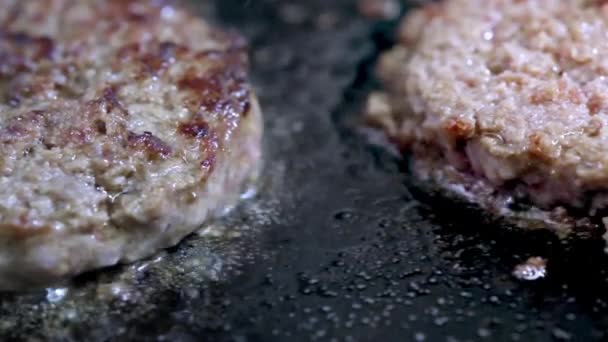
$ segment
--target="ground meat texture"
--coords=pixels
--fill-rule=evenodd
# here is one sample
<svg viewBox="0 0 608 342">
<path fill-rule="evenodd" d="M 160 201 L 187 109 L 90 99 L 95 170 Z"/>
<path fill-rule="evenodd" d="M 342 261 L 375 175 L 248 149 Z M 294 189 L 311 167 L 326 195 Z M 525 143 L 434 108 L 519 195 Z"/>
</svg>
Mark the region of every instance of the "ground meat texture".
<svg viewBox="0 0 608 342">
<path fill-rule="evenodd" d="M 237 34 L 218 30 L 188 12 L 165 1 L 139 0 L 30 0 L 24 1 L 0 0 L 0 173 L 0 289 L 13 289 L 40 285 L 88 270 L 146 257 L 161 249 L 175 244 L 205 222 L 235 204 L 241 193 L 257 176 L 261 160 L 261 116 L 257 101 L 248 83 L 246 45 Z"/>
<path fill-rule="evenodd" d="M 457 179 L 473 179 L 496 191 L 517 191 L 518 197 L 524 197 L 538 207 L 547 210 L 561 206 L 588 210 L 590 215 L 606 208 L 605 194 L 608 190 L 608 65 L 608 5 L 603 1 L 573 0 L 445 0 L 424 6 L 409 13 L 397 30 L 398 44 L 380 58 L 378 74 L 384 85 L 384 91 L 372 95 L 368 106 L 370 122 L 385 129 L 391 139 L 402 148 L 413 153 L 414 169 L 419 175 L 446 183 L 452 181 L 436 178 L 458 173 Z"/>
</svg>

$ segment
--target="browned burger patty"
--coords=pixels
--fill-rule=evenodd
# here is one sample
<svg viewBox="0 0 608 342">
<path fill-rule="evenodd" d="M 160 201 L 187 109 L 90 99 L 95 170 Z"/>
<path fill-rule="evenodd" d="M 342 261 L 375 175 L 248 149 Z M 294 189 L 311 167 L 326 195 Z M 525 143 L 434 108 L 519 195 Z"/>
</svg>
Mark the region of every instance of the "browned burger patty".
<svg viewBox="0 0 608 342">
<path fill-rule="evenodd" d="M 394 142 L 412 153 L 414 172 L 425 180 L 430 180 L 500 213 L 506 213 L 506 207 L 515 200 L 526 201 L 548 212 L 562 206 L 583 210 L 590 215 L 598 215 L 608 207 L 608 33 L 608 5 L 605 1 L 571 0 L 446 0 L 412 11 L 400 26 L 398 45 L 380 59 L 379 74 L 387 91 L 371 95 L 369 103 L 369 117 L 374 123 L 383 127 Z"/>
<path fill-rule="evenodd" d="M 247 184 L 257 176 L 261 157 L 261 115 L 254 95 L 247 82 L 247 60 L 244 43 L 238 36 L 213 29 L 202 20 L 181 9 L 153 0 L 0 0 L 0 290 L 36 285 L 95 268 L 138 259 L 175 244 L 209 219 L 235 204 Z"/>
</svg>

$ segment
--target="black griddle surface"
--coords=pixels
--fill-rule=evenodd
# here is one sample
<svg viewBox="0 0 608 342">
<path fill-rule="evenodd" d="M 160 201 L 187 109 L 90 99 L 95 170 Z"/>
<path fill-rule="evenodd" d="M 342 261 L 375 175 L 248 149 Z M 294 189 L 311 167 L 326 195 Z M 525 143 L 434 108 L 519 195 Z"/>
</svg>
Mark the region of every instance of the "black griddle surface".
<svg viewBox="0 0 608 342">
<path fill-rule="evenodd" d="M 420 192 L 403 168 L 403 163 L 382 148 L 373 146 L 358 132 L 358 120 L 365 94 L 375 86 L 370 70 L 380 49 L 388 48 L 392 23 L 375 23 L 359 16 L 354 1 L 338 0 L 219 0 L 204 6 L 203 15 L 245 33 L 251 43 L 253 78 L 264 110 L 266 130 L 266 169 L 259 196 L 214 225 L 234 235 L 193 237 L 152 261 L 89 274 L 66 286 L 27 294 L 4 294 L 0 299 L 0 335 L 6 340 L 72 340 L 265 341 L 467 341 L 482 340 L 501 341 L 602 340 L 608 327 L 608 266 L 601 241 L 562 242 L 546 231 L 524 232 L 507 228 L 476 211 Z M 549 259 L 548 278 L 533 282 L 521 282 L 510 276 L 514 267 L 534 255 Z"/>
</svg>

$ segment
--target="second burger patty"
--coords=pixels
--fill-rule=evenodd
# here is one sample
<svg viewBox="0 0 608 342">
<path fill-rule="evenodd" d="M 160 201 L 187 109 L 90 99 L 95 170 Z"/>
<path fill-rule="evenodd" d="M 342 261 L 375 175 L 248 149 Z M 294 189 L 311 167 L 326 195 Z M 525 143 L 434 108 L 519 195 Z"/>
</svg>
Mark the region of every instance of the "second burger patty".
<svg viewBox="0 0 608 342">
<path fill-rule="evenodd" d="M 429 4 L 410 13 L 400 26 L 398 45 L 382 56 L 378 71 L 386 91 L 371 95 L 368 119 L 384 129 L 392 140 L 402 148 L 413 152 L 414 170 L 425 178 L 458 187 L 465 193 L 497 197 L 499 193 L 522 198 L 543 209 L 551 209 L 561 205 L 587 210 L 591 216 L 608 207 L 608 36 L 608 5 L 601 1 L 579 0 L 543 0 L 527 1 L 505 0 L 447 0 Z M 476 197 L 475 202 L 489 202 Z"/>
</svg>

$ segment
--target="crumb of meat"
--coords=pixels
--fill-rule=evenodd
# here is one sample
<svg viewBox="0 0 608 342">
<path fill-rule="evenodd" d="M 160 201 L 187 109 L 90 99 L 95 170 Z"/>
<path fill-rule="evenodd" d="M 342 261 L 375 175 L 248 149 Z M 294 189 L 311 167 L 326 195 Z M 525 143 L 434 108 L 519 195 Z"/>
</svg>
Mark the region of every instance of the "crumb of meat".
<svg viewBox="0 0 608 342">
<path fill-rule="evenodd" d="M 532 281 L 540 279 L 545 277 L 547 273 L 546 271 L 547 261 L 546 259 L 539 257 L 530 257 L 527 261 L 521 264 L 516 266 L 513 272 L 513 276 L 520 280 Z"/>
</svg>

